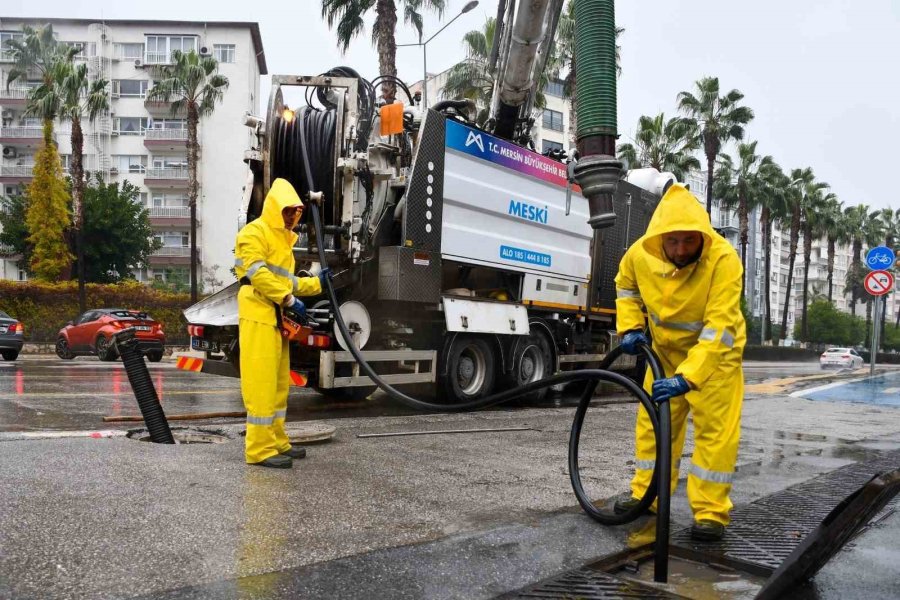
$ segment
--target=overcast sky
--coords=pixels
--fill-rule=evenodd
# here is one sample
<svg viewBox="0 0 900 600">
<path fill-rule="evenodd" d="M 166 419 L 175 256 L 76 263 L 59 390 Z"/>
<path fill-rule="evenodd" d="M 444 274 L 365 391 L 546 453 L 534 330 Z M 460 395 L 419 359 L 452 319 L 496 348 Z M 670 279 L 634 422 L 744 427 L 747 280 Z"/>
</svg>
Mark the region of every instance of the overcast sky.
<svg viewBox="0 0 900 600">
<path fill-rule="evenodd" d="M 645 0 L 616 2 L 617 22 L 627 30 L 621 39 L 623 73 L 618 83 L 619 130 L 623 141 L 630 141 L 639 115 L 661 112 L 674 116 L 676 95 L 703 76 L 718 75 L 723 89 L 739 88 L 757 115 L 747 130 L 747 139 L 759 141 L 758 152 L 772 155 L 785 169 L 810 166 L 844 203 L 899 208 L 897 176 L 900 132 L 900 0 L 760 0 L 740 3 L 709 0 Z M 316 74 L 338 64 L 350 65 L 369 79 L 377 75 L 377 58 L 368 29 L 342 57 L 320 14 L 320 1 L 228 3 L 208 0 L 154 0 L 150 2 L 125 2 L 109 0 L 1 0 L 0 16 L 129 19 L 234 20 L 259 22 L 270 73 Z M 497 0 L 482 0 L 476 9 L 460 18 L 428 45 L 429 72 L 440 72 L 462 58 L 461 34 L 481 27 L 486 17 L 496 13 Z M 422 78 L 421 48 L 397 48 L 398 75 L 411 82 Z M 400 26 L 397 36 L 398 43 L 416 41 L 414 29 Z M 445 20 L 457 14 L 466 0 L 449 0 Z M 438 18 L 429 14 L 425 24 L 426 37 L 442 25 Z"/>
</svg>

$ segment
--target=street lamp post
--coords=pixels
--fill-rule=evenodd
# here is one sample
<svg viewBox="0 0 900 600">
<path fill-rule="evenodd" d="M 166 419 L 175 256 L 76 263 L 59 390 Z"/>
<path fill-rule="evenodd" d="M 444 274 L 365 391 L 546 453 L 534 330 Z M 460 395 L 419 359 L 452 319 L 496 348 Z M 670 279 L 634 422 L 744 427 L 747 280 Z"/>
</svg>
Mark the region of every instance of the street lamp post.
<svg viewBox="0 0 900 600">
<path fill-rule="evenodd" d="M 396 47 L 400 47 L 421 46 L 423 50 L 423 70 L 422 95 L 422 104 L 423 110 L 427 108 L 428 104 L 427 97 L 427 44 L 432 40 L 458 18 L 464 14 L 476 8 L 479 3 L 478 0 L 471 0 L 463 7 L 460 13 L 455 16 L 436 32 L 423 42 L 421 32 L 418 43 L 397 44 Z"/>
</svg>

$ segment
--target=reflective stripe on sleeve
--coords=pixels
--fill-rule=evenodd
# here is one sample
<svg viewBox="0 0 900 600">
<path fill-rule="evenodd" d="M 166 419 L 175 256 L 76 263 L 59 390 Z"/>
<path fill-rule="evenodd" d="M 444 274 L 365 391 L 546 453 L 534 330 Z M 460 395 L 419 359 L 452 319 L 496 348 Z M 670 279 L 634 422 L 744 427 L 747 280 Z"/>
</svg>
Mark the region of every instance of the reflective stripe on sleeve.
<svg viewBox="0 0 900 600">
<path fill-rule="evenodd" d="M 617 288 L 616 293 L 617 291 L 617 298 L 634 298 L 641 299 L 640 293 L 638 290 L 622 289 Z"/>
<path fill-rule="evenodd" d="M 645 460 L 639 459 L 635 461 L 636 469 L 653 470 L 655 467 L 655 459 Z"/>
<path fill-rule="evenodd" d="M 701 332 L 700 337 L 699 335 L 699 340 L 708 341 L 714 341 L 717 335 L 718 331 L 712 328 L 704 328 Z"/>
<path fill-rule="evenodd" d="M 267 268 L 274 273 L 281 276 L 291 279 L 295 276 L 288 270 L 284 268 L 268 263 L 266 263 Z"/>
<path fill-rule="evenodd" d="M 690 474 L 702 480 L 717 483 L 731 483 L 733 480 L 733 472 L 723 472 L 708 470 L 700 467 L 693 463 L 691 465 Z"/>
<path fill-rule="evenodd" d="M 234 266 L 237 267 L 242 267 L 244 263 L 243 259 L 239 258 L 236 258 L 234 262 Z"/>
<path fill-rule="evenodd" d="M 286 418 L 286 410 L 282 410 L 280 411 L 276 411 L 274 417 L 274 419 L 282 419 Z"/>
<path fill-rule="evenodd" d="M 265 261 L 256 261 L 250 265 L 247 269 L 246 274 L 246 278 L 251 279 L 263 266 L 267 266 Z"/>
<path fill-rule="evenodd" d="M 721 343 L 730 349 L 730 348 L 734 348 L 733 347 L 735 340 L 734 336 L 728 330 L 724 330 L 721 339 Z"/>
</svg>

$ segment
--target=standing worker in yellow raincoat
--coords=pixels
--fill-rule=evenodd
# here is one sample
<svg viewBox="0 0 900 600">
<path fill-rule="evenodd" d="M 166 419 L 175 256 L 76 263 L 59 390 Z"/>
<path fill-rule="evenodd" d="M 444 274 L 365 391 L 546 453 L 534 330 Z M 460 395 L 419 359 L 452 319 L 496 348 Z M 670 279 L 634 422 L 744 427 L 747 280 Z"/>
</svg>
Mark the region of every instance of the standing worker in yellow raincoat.
<svg viewBox="0 0 900 600">
<path fill-rule="evenodd" d="M 246 463 L 269 467 L 291 468 L 293 458 L 304 458 L 305 448 L 291 446 L 284 429 L 290 380 L 289 365 L 289 343 L 281 334 L 281 310 L 297 319 L 305 318 L 305 305 L 295 295 L 310 296 L 322 293 L 324 277 L 330 276 L 330 269 L 324 268 L 318 277 L 299 278 L 294 275 L 295 263 L 292 249 L 298 237 L 293 231 L 302 216 L 303 205 L 293 186 L 288 181 L 279 178 L 274 181 L 266 198 L 261 217 L 249 223 L 237 234 L 235 254 L 235 271 L 242 284 L 238 297 L 241 388 L 247 414 L 245 451 Z"/>
<path fill-rule="evenodd" d="M 729 522 L 729 512 L 733 506 L 729 497 L 738 449 L 743 391 L 742 352 L 746 342 L 745 323 L 740 306 L 742 287 L 742 263 L 733 247 L 711 227 L 709 217 L 697 199 L 683 186 L 674 183 L 664 195 L 651 220 L 646 234 L 631 246 L 622 259 L 616 280 L 617 329 L 624 351 L 635 355 L 639 344 L 648 342 L 643 333 L 646 320 L 641 310 L 646 308 L 654 349 L 660 357 L 666 378 L 651 383 L 652 375 L 648 370 L 645 387 L 656 402 L 670 401 L 672 420 L 673 492 L 678 480 L 678 467 L 684 443 L 688 410 L 693 414 L 695 444 L 686 492 L 694 515 L 692 538 L 707 540 L 721 539 Z M 631 483 L 631 498 L 616 503 L 616 512 L 624 512 L 635 505 L 649 486 L 655 462 L 655 439 L 646 409 L 640 407 L 636 427 L 636 473 Z"/>
</svg>

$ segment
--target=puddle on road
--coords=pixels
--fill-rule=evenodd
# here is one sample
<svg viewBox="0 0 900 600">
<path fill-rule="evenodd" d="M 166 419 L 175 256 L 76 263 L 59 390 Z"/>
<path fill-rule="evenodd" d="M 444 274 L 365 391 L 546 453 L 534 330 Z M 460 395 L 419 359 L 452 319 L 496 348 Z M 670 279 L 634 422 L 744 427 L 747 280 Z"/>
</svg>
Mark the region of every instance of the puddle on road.
<svg viewBox="0 0 900 600">
<path fill-rule="evenodd" d="M 765 578 L 724 567 L 716 567 L 671 556 L 669 562 L 668 583 L 662 584 L 654 582 L 654 560 L 645 560 L 635 569 L 618 571 L 616 575 L 639 581 L 694 600 L 752 600 L 765 583 Z"/>
<path fill-rule="evenodd" d="M 819 387 L 814 387 L 792 393 L 792 396 L 818 401 L 844 402 L 869 404 L 883 406 L 900 407 L 900 372 L 890 372 L 845 382 L 839 382 Z"/>
</svg>

